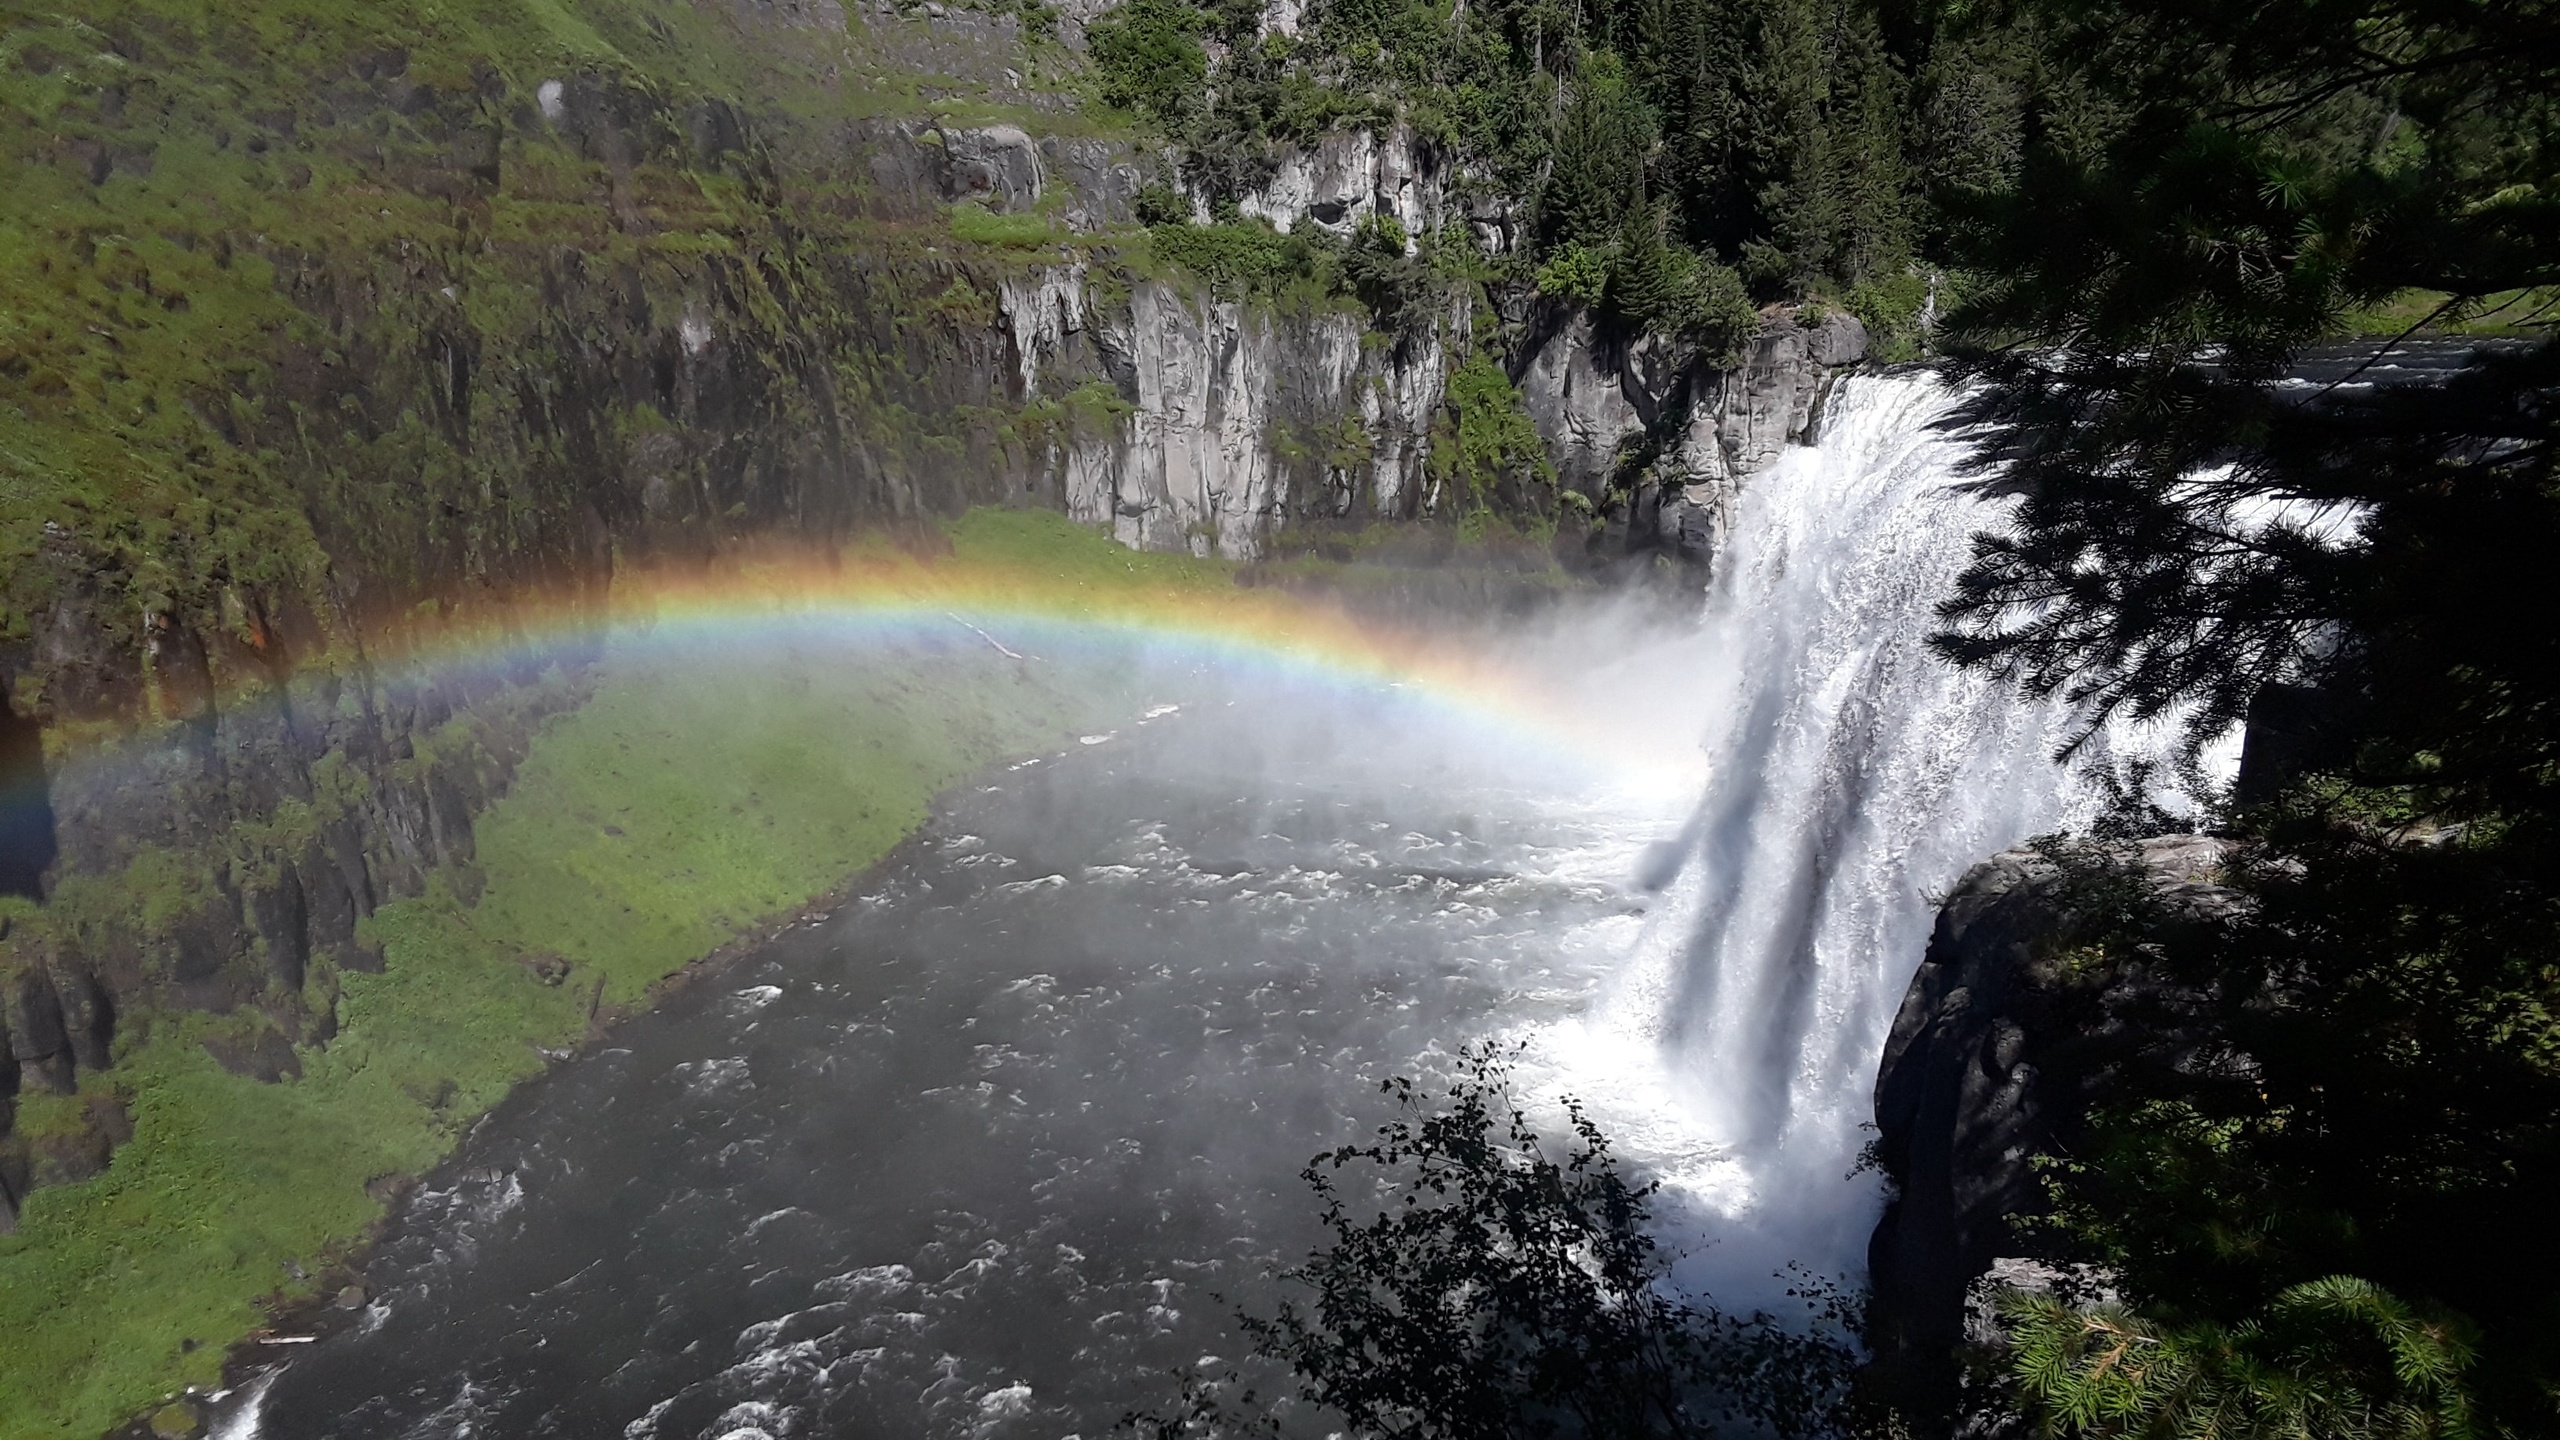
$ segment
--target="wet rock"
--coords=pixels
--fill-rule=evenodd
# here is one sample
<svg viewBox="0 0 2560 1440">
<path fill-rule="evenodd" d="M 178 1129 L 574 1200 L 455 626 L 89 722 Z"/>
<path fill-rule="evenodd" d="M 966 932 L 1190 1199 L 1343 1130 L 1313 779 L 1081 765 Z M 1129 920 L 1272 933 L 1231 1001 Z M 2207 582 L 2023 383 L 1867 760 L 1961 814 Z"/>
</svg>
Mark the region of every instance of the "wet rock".
<svg viewBox="0 0 2560 1440">
<path fill-rule="evenodd" d="M 39 943 L 28 926 L 13 927 L 5 952 L 7 969 L 0 971 L 0 1024 L 4 1022 L 20 1085 L 60 1093 L 70 1093 L 76 1085 L 76 1060 L 65 1015 L 48 966 L 49 954 L 35 951 Z"/>
<path fill-rule="evenodd" d="M 351 1284 L 340 1289 L 334 1298 L 334 1303 L 339 1309 L 352 1311 L 363 1308 L 368 1300 L 368 1294 L 361 1285 Z"/>
<path fill-rule="evenodd" d="M 273 879 L 251 886 L 247 894 L 248 907 L 273 983 L 288 992 L 299 991 L 304 983 L 310 952 L 309 917 L 305 894 L 295 867 L 289 861 L 277 860 Z"/>
<path fill-rule="evenodd" d="M 149 1416 L 148 1429 L 155 1440 L 188 1440 L 201 1433 L 203 1426 L 202 1416 L 192 1402 L 178 1401 L 163 1406 Z"/>
<path fill-rule="evenodd" d="M 2092 973 L 2067 960 L 2083 919 L 2070 908 L 2065 875 L 2043 855 L 2023 849 L 2004 852 L 1972 870 L 1943 905 L 1931 943 L 1892 1026 L 1876 1083 L 1877 1157 L 1895 1192 L 1870 1244 L 1869 1344 L 1879 1384 L 1913 1414 L 1946 1414 L 1955 1401 L 1957 1348 L 1965 1338 L 1967 1290 L 1999 1260 L 2050 1261 L 2014 1222 L 2046 1208 L 2034 1158 L 2066 1151 L 2084 1117 L 2128 1067 L 2186 1065 L 2198 1041 L 2204 999 L 2136 961 Z M 2242 897 L 2215 881 L 2226 844 L 2206 837 L 2169 835 L 2122 847 L 2119 858 L 2139 864 L 2153 883 L 2160 925 L 2211 924 L 2236 912 Z"/>
</svg>

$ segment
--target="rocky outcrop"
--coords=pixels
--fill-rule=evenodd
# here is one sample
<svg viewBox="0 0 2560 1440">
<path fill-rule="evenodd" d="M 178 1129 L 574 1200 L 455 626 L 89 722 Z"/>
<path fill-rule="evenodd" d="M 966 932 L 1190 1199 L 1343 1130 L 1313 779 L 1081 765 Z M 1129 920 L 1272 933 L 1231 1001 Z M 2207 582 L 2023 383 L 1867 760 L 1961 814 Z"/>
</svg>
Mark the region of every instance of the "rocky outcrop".
<svg viewBox="0 0 2560 1440">
<path fill-rule="evenodd" d="M 1338 236 L 1350 235 L 1374 215 L 1395 221 L 1407 238 L 1408 252 L 1447 218 L 1446 168 L 1437 151 L 1419 138 L 1409 125 L 1399 122 L 1380 130 L 1364 129 L 1332 132 L 1310 144 L 1283 148 L 1270 179 L 1238 202 L 1241 213 L 1266 220 L 1284 235 L 1305 224 Z M 1194 203 L 1200 219 L 1209 217 L 1206 196 L 1194 194 Z"/>
<path fill-rule="evenodd" d="M 1927 953 L 1891 1028 L 1876 1087 L 1877 1157 L 1894 1193 L 1871 1243 L 1868 1339 L 1878 1385 L 1910 1414 L 1946 1413 L 1956 1392 L 1956 1351 L 1966 1338 L 1968 1290 L 1998 1262 L 2050 1260 L 2039 1237 L 2016 1222 L 2046 1210 L 2036 1157 L 2066 1153 L 2084 1117 L 2132 1067 L 2177 1067 L 2194 1063 L 2204 998 L 2137 960 L 2102 960 L 2093 947 L 2092 883 L 2136 885 L 2146 927 L 2208 925 L 2237 912 L 2241 895 L 2217 882 L 2226 843 L 2199 836 L 2167 836 L 2078 857 L 2066 866 L 2031 848 L 2006 852 L 1973 869 L 1943 904 Z"/>
<path fill-rule="evenodd" d="M 1868 340 L 1862 324 L 1845 312 L 1831 311 L 1809 327 L 1786 311 L 1773 312 L 1737 364 L 1724 368 L 1681 357 L 1659 338 L 1614 339 L 1588 314 L 1576 309 L 1550 325 L 1529 351 L 1517 377 L 1525 409 L 1546 441 L 1563 483 L 1598 502 L 1609 501 L 1630 450 L 1647 437 L 1660 441 L 1655 462 L 1627 488 L 1623 502 L 1609 511 L 1608 541 L 1619 553 L 1662 554 L 1704 568 L 1723 545 L 1743 483 L 1775 462 L 1788 444 L 1810 442 L 1821 395 L 1837 372 L 1865 361 Z"/>
<path fill-rule="evenodd" d="M 1464 323 L 1463 311 L 1385 346 L 1373 345 L 1359 317 L 1339 312 L 1292 315 L 1146 280 L 1106 299 L 1081 265 L 1042 269 L 1005 283 L 999 305 L 1016 359 L 1015 378 L 1026 401 L 1059 406 L 1062 422 L 1045 447 L 1045 473 L 1037 478 L 1074 518 L 1105 527 L 1130 546 L 1251 560 L 1291 520 L 1405 518 L 1432 513 L 1436 501 L 1426 474 L 1430 427 L 1442 395 L 1445 334 Z"/>
<path fill-rule="evenodd" d="M 974 128 L 944 126 L 928 132 L 938 141 L 943 154 L 941 182 L 945 197 L 954 201 L 975 200 L 998 212 L 1029 211 L 1042 197 L 1044 172 L 1040 148 L 1025 131 L 1014 125 L 993 125 Z"/>
</svg>

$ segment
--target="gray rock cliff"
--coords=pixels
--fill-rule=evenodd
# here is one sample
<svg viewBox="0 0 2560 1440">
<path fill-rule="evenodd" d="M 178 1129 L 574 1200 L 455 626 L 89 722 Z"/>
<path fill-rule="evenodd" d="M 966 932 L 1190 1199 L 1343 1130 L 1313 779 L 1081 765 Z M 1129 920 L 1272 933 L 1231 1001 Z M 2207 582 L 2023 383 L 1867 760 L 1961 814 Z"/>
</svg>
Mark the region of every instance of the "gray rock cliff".
<svg viewBox="0 0 2560 1440">
<path fill-rule="evenodd" d="M 2083 1118 L 2128 1066 L 2178 1066 L 2190 1062 L 2202 998 L 2137 963 L 2092 968 L 2081 951 L 2090 918 L 2075 908 L 2072 877 L 2041 853 L 2024 848 L 2003 853 L 1971 870 L 1944 903 L 1924 959 L 1891 1028 L 1876 1086 L 1877 1157 L 1894 1193 L 1871 1241 L 1868 1341 L 1880 1387 L 1913 1414 L 1945 1413 L 1954 1402 L 1957 1350 L 1966 1340 L 1968 1290 L 2003 1260 L 2014 1270 L 2047 1257 L 2036 1235 L 2016 1223 L 2047 1209 L 2036 1157 L 2066 1152 Z M 2152 890 L 2157 925 L 2209 924 L 2235 912 L 2242 898 L 2216 881 L 2226 843 L 2201 836 L 2166 836 L 2116 848 L 2115 863 L 2132 866 Z"/>
</svg>

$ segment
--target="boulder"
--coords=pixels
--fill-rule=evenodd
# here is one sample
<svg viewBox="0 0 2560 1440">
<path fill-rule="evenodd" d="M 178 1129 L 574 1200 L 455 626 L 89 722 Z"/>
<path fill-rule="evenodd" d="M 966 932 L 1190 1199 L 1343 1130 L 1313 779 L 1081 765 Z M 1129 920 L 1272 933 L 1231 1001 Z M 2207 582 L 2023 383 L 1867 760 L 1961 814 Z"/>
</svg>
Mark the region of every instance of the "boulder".
<svg viewBox="0 0 2560 1440">
<path fill-rule="evenodd" d="M 1808 333 L 1808 357 L 1815 364 L 1825 367 L 1840 367 L 1858 364 L 1865 360 L 1869 351 L 1869 336 L 1861 320 L 1846 311 L 1834 309 L 1829 311 Z"/>
<path fill-rule="evenodd" d="M 1031 209 L 1041 199 L 1044 175 L 1040 149 L 1025 131 L 1011 124 L 969 128 L 945 127 L 939 133 L 943 148 L 942 184 L 945 198 L 953 201 L 976 200 L 990 210 L 1007 213 Z"/>
<path fill-rule="evenodd" d="M 1893 1023 L 1880 1067 L 1875 1102 L 1878 1159 L 1895 1192 L 1871 1240 L 1868 1342 L 1879 1389 L 1911 1415 L 1947 1414 L 1956 1398 L 1958 1350 L 1966 1338 L 1968 1291 L 1999 1262 L 2046 1262 L 2036 1236 L 2015 1223 L 2046 1209 L 2035 1158 L 2068 1150 L 2087 1112 L 2130 1067 L 2187 1065 L 2196 1056 L 2207 999 L 2136 961 L 2096 969 L 2073 962 L 2084 918 L 2073 911 L 2066 874 L 2042 853 L 2022 848 L 2001 854 L 1971 870 L 1943 905 L 1924 960 Z M 2155 925 L 2211 924 L 2238 912 L 2243 897 L 2215 881 L 2227 845 L 2211 838 L 2179 834 L 2118 847 L 2116 859 L 2138 865 L 2153 885 Z"/>
</svg>

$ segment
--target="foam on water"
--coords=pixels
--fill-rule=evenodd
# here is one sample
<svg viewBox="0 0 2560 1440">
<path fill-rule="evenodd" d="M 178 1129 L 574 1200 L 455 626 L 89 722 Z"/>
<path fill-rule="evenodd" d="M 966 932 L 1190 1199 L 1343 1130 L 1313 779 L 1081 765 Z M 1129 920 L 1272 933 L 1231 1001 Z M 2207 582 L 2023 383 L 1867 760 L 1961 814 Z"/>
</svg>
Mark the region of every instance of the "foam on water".
<svg viewBox="0 0 2560 1440">
<path fill-rule="evenodd" d="M 1658 1170 L 1701 1241 L 1684 1273 L 1729 1301 L 1769 1300 L 1788 1261 L 1856 1284 L 1881 1197 L 1875 1178 L 1855 1173 L 1884 1035 L 1925 947 L 1939 896 L 1975 861 L 2036 834 L 2085 820 L 2094 800 L 2052 757 L 2074 732 L 2064 706 L 2024 703 L 2003 683 L 1950 668 L 1927 650 L 1937 607 L 1970 557 L 1970 535 L 1999 517 L 1957 486 L 1960 441 L 1936 428 L 1955 397 L 1932 377 L 1851 378 L 1830 397 L 1816 446 L 1795 450 L 1748 487 L 1699 634 L 1649 661 L 1682 665 L 1703 680 L 1693 693 L 1710 770 L 1694 813 L 1647 861 L 1666 892 L 1625 948 L 1625 965 L 1583 1014 L 1527 1028 L 1538 1088 L 1579 1093 L 1627 1154 Z M 2092 757 L 2148 742 L 2130 731 L 2102 738 Z"/>
</svg>

